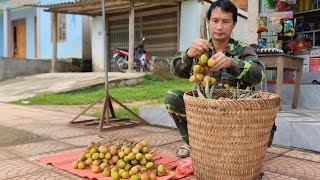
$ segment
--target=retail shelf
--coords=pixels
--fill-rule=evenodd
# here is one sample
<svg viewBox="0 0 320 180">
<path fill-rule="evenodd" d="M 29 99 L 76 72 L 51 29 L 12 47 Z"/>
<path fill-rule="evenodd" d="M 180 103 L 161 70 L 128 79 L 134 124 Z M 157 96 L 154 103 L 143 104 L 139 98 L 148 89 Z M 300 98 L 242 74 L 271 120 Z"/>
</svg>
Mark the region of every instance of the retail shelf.
<svg viewBox="0 0 320 180">
<path fill-rule="evenodd" d="M 301 15 L 309 13 L 319 12 L 320 14 L 320 9 L 313 9 L 311 10 L 299 12 L 297 12 L 293 14 L 294 16 Z"/>
<path fill-rule="evenodd" d="M 297 32 L 294 33 L 297 34 L 304 34 L 316 32 L 320 32 L 320 29 L 316 29 L 318 30 L 305 31 Z"/>
</svg>

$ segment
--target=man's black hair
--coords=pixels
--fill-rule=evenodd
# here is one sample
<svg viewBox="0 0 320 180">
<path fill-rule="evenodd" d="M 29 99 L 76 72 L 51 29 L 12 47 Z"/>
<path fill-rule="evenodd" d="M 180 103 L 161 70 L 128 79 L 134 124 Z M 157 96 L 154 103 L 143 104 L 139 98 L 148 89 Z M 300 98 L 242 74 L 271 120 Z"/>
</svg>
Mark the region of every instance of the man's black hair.
<svg viewBox="0 0 320 180">
<path fill-rule="evenodd" d="M 237 8 L 233 3 L 228 0 L 218 0 L 214 2 L 212 2 L 210 7 L 207 13 L 207 19 L 210 20 L 212 11 L 213 10 L 217 7 L 220 7 L 221 8 L 223 12 L 230 13 L 232 13 L 234 23 L 235 22 L 237 22 Z"/>
</svg>

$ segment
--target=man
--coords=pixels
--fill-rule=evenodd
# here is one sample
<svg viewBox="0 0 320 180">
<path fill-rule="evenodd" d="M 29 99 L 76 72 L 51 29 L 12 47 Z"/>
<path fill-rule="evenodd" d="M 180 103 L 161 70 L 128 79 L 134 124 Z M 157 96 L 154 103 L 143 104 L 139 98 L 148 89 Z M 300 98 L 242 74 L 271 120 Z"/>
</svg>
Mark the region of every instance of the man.
<svg viewBox="0 0 320 180">
<path fill-rule="evenodd" d="M 218 86 L 223 89 L 226 85 L 230 87 L 236 87 L 238 83 L 242 89 L 258 85 L 264 79 L 263 66 L 254 50 L 254 49 L 243 43 L 233 40 L 230 36 L 237 22 L 237 7 L 228 0 L 217 0 L 211 4 L 207 14 L 207 23 L 212 37 L 210 41 L 203 39 L 199 39 L 195 40 L 187 51 L 179 53 L 178 57 L 173 59 L 171 67 L 171 72 L 175 75 L 186 78 L 190 77 L 191 70 L 193 63 L 193 58 L 199 56 L 204 53 L 206 53 L 215 60 L 216 64 L 210 69 L 212 76 L 216 78 Z M 184 141 L 189 145 L 186 114 L 183 99 L 184 91 L 173 90 L 168 92 L 165 99 L 165 103 L 169 113 L 174 120 L 181 135 Z M 187 145 L 183 145 L 177 152 L 177 157 L 188 157 L 190 153 L 190 147 Z M 271 145 L 273 134 L 275 130 L 275 125 L 274 127 L 268 144 Z"/>
</svg>

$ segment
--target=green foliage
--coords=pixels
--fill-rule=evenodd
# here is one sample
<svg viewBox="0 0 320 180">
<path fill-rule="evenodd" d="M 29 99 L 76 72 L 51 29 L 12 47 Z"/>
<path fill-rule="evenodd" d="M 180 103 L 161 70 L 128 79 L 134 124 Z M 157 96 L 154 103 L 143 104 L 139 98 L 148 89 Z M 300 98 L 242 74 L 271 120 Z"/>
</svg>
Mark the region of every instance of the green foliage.
<svg viewBox="0 0 320 180">
<path fill-rule="evenodd" d="M 147 80 L 135 86 L 131 86 L 119 88 L 111 89 L 110 92 L 111 95 L 123 102 L 129 102 L 142 100 L 151 99 L 155 99 L 164 98 L 166 92 L 170 90 L 175 89 L 185 90 L 190 88 L 190 84 L 184 79 L 175 79 L 177 80 L 159 81 L 155 81 Z"/>
<path fill-rule="evenodd" d="M 161 75 L 157 74 L 155 75 L 147 75 L 145 80 L 133 86 L 115 87 L 110 88 L 109 93 L 111 95 L 121 102 L 126 103 L 136 101 L 155 99 L 163 99 L 167 91 L 174 89 L 185 90 L 191 89 L 188 80 L 180 78 L 175 78 L 170 75 Z M 98 98 L 103 96 L 105 92 L 104 87 L 99 89 L 91 89 L 83 90 L 75 92 L 67 93 L 57 93 L 59 94 L 48 93 L 39 95 L 29 98 L 19 100 L 11 103 L 19 104 L 23 104 L 22 101 L 27 101 L 31 104 L 46 105 L 73 105 L 88 104 L 92 103 L 98 99 Z"/>
<path fill-rule="evenodd" d="M 138 119 L 130 113 L 124 109 L 120 108 L 122 109 L 115 109 L 115 113 L 117 117 L 125 118 L 134 119 Z M 135 106 L 131 107 L 128 108 L 130 109 L 135 113 L 139 115 L 139 107 Z"/>
<path fill-rule="evenodd" d="M 177 78 L 167 74 L 163 73 L 153 75 L 147 74 L 144 81 L 132 86 L 113 87 L 109 89 L 109 94 L 114 97 L 122 103 L 128 103 L 136 101 L 153 100 L 152 102 L 146 103 L 143 105 L 152 104 L 163 104 L 166 92 L 173 89 L 186 90 L 190 90 L 190 84 L 187 79 Z M 104 96 L 105 92 L 104 88 L 97 89 L 96 87 L 92 89 L 82 90 L 81 91 L 66 93 L 61 93 L 55 94 L 51 93 L 43 94 L 13 102 L 11 103 L 20 104 L 24 104 L 23 102 L 28 101 L 28 104 L 47 105 L 74 105 L 91 104 L 99 98 Z M 135 117 L 123 108 L 119 108 L 115 109 L 116 117 L 122 118 L 137 119 Z M 127 107 L 137 114 L 139 114 L 139 105 Z M 102 110 L 91 115 L 101 118 Z"/>
<path fill-rule="evenodd" d="M 136 119 L 137 119 L 137 118 L 126 110 L 121 108 L 113 110 L 115 111 L 115 113 L 116 117 L 121 118 Z M 134 112 L 134 113 L 139 114 L 139 107 L 135 106 L 131 106 L 133 107 L 127 107 Z M 97 117 L 101 117 L 102 113 L 102 111 L 98 111 L 94 114 L 93 115 Z M 109 112 L 110 117 L 111 117 L 111 113 Z"/>
<path fill-rule="evenodd" d="M 29 103 L 29 104 L 48 105 L 73 105 L 88 104 L 92 103 L 100 97 L 104 96 L 104 89 L 91 89 L 87 90 L 84 90 L 76 92 L 64 93 L 60 93 L 56 94 L 50 93 L 41 94 L 33 97 L 20 100 L 12 102 L 12 103 L 19 104 L 24 104 L 21 102 L 26 101 L 30 102 Z"/>
<path fill-rule="evenodd" d="M 145 76 L 145 80 L 150 81 L 157 81 L 160 79 L 155 75 L 154 75 L 147 73 Z"/>
</svg>

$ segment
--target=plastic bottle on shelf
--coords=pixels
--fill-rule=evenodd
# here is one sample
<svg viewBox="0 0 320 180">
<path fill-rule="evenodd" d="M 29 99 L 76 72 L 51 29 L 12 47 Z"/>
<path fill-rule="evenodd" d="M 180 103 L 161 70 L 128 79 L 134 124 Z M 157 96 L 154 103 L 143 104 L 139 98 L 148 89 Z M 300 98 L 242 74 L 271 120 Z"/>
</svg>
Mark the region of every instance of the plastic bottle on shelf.
<svg viewBox="0 0 320 180">
<path fill-rule="evenodd" d="M 302 12 L 304 9 L 304 0 L 299 0 L 298 3 L 298 12 Z"/>
<path fill-rule="evenodd" d="M 311 1 L 313 0 L 304 0 L 304 6 L 303 10 L 306 11 L 311 10 L 313 2 Z"/>
</svg>

